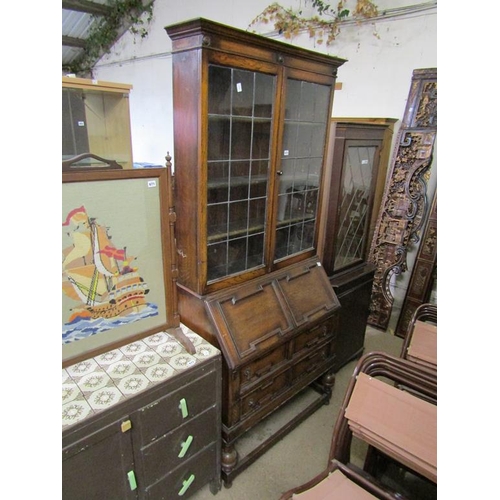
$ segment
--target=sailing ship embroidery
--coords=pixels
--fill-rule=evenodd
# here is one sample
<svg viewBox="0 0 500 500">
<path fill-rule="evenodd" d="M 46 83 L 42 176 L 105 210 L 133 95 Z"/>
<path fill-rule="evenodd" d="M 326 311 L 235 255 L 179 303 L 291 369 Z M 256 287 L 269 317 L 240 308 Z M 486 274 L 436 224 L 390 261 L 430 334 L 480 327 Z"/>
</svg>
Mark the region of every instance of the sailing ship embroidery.
<svg viewBox="0 0 500 500">
<path fill-rule="evenodd" d="M 155 311 L 146 314 L 149 316 L 158 314 L 156 306 L 147 302 L 146 297 L 149 291 L 148 285 L 140 275 L 137 267 L 133 266 L 136 257 L 127 256 L 126 247 L 116 248 L 111 241 L 108 228 L 98 223 L 95 218 L 89 217 L 84 205 L 69 212 L 62 225 L 73 244 L 63 249 L 63 264 L 62 289 L 64 294 L 76 302 L 65 326 L 73 325 L 84 320 L 82 328 L 89 332 L 84 337 L 98 332 L 94 329 L 88 329 L 88 321 L 101 320 L 99 331 L 107 330 L 123 323 L 126 318 L 133 315 L 135 320 L 139 319 L 136 315 L 151 305 Z M 72 327 L 73 336 L 76 328 Z"/>
</svg>

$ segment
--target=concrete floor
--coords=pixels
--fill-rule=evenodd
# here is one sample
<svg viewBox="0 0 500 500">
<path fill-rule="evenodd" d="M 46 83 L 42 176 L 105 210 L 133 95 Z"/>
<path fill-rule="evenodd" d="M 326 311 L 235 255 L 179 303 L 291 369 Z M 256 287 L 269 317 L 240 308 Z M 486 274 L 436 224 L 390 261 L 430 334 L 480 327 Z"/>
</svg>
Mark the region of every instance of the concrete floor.
<svg viewBox="0 0 500 500">
<path fill-rule="evenodd" d="M 207 486 L 203 487 L 190 498 L 196 500 L 277 500 L 282 493 L 309 480 L 326 467 L 333 429 L 348 383 L 356 363 L 356 359 L 342 368 L 336 375 L 336 380 L 330 404 L 323 406 L 280 441 L 235 478 L 230 488 L 223 487 L 214 497 Z M 365 340 L 365 352 L 380 350 L 399 356 L 403 340 L 391 334 L 368 327 Z"/>
</svg>

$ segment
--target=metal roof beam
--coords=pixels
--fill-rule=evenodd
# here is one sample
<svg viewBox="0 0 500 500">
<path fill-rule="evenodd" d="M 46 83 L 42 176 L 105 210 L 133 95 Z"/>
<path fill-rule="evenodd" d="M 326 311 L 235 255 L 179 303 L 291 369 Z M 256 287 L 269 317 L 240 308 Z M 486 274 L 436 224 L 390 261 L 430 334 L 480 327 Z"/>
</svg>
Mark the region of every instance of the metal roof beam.
<svg viewBox="0 0 500 500">
<path fill-rule="evenodd" d="M 96 3 L 88 0 L 62 0 L 62 8 L 68 10 L 82 12 L 94 15 L 104 15 L 108 14 L 112 10 L 109 6 L 101 4 Z"/>
<path fill-rule="evenodd" d="M 62 45 L 65 46 L 80 48 L 85 48 L 86 42 L 86 40 L 79 38 L 71 37 L 63 35 L 62 38 Z"/>
</svg>

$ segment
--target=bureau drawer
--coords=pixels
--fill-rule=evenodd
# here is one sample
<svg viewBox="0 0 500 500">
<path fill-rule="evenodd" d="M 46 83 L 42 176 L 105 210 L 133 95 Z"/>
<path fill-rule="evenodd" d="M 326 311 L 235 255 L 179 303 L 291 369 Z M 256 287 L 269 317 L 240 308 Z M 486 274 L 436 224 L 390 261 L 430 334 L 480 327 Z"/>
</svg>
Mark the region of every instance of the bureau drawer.
<svg viewBox="0 0 500 500">
<path fill-rule="evenodd" d="M 203 486 L 209 481 L 220 477 L 220 470 L 218 470 L 216 457 L 217 453 L 216 445 L 214 444 L 195 455 L 187 462 L 181 465 L 170 473 L 152 485 L 146 488 L 145 497 L 148 500 L 170 500 L 176 498 L 188 498 L 193 493 Z"/>
<path fill-rule="evenodd" d="M 295 363 L 292 368 L 292 377 L 294 383 L 303 378 L 307 377 L 316 372 L 323 372 L 325 369 L 325 364 L 328 360 L 333 361 L 333 340 L 316 349 L 304 358 Z"/>
<path fill-rule="evenodd" d="M 150 485 L 165 475 L 166 472 L 174 469 L 186 462 L 194 455 L 213 442 L 217 441 L 218 436 L 217 425 L 217 417 L 216 408 L 212 407 L 185 424 L 177 428 L 146 446 L 142 449 L 143 467 L 143 476 L 142 483 L 145 485 Z"/>
<path fill-rule="evenodd" d="M 141 448 L 179 426 L 189 421 L 213 405 L 216 400 L 216 372 L 210 372 L 197 380 L 184 386 L 136 412 L 132 417 L 134 424 L 133 430 L 139 439 L 139 444 Z"/>
<path fill-rule="evenodd" d="M 261 381 L 263 382 L 241 400 L 241 417 L 244 418 L 249 414 L 260 409 L 270 402 L 280 394 L 285 391 L 290 384 L 289 379 L 288 370 L 277 375 L 268 377 Z"/>
<path fill-rule="evenodd" d="M 300 334 L 294 339 L 293 350 L 293 356 L 300 355 L 312 350 L 318 346 L 328 338 L 334 336 L 334 329 L 333 320 L 330 319 Z"/>
<path fill-rule="evenodd" d="M 244 366 L 241 371 L 241 392 L 245 392 L 245 388 L 260 379 L 286 361 L 287 344 L 283 344 L 266 355 Z"/>
</svg>

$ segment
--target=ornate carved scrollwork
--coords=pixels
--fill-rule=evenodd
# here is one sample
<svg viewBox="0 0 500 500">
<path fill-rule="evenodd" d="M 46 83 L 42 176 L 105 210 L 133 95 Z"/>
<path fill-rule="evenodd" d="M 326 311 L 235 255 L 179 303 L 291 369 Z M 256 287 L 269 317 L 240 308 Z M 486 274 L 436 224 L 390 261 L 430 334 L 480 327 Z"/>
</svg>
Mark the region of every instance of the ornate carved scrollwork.
<svg viewBox="0 0 500 500">
<path fill-rule="evenodd" d="M 437 69 L 414 70 L 407 105 L 392 164 L 392 169 L 387 181 L 381 208 L 370 251 L 369 260 L 377 266 L 375 274 L 368 323 L 379 328 L 386 329 L 391 315 L 394 300 L 390 288 L 391 277 L 406 271 L 408 245 L 419 241 L 418 233 L 422 226 L 427 209 L 427 182 L 426 177 L 432 161 L 432 156 L 437 128 Z"/>
<path fill-rule="evenodd" d="M 422 232 L 422 241 L 416 257 L 408 287 L 396 328 L 395 335 L 405 338 L 409 323 L 414 312 L 418 306 L 430 300 L 430 295 L 437 267 L 437 190 L 435 193 L 430 212 Z"/>
</svg>

